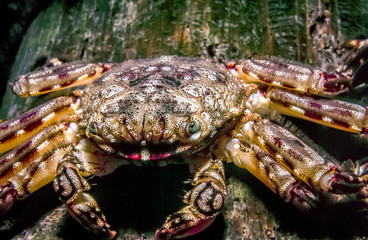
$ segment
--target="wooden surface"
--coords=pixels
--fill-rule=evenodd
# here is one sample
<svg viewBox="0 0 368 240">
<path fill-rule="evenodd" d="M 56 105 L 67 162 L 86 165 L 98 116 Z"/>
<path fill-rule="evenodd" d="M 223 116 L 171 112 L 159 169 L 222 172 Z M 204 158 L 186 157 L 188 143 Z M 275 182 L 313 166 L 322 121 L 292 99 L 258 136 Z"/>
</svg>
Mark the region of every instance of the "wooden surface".
<svg viewBox="0 0 368 240">
<path fill-rule="evenodd" d="M 41 66 L 49 59 L 55 57 L 68 61 L 80 60 L 94 62 L 118 62 L 128 59 L 144 58 L 168 54 L 184 56 L 205 56 L 214 58 L 221 62 L 231 59 L 259 55 L 276 55 L 331 69 L 339 60 L 339 46 L 347 39 L 353 39 L 367 34 L 368 22 L 368 1 L 340 1 L 336 0 L 274 1 L 270 0 L 254 1 L 247 0 L 213 1 L 208 0 L 194 1 L 148 1 L 144 0 L 134 1 L 65 1 L 49 2 L 36 16 L 26 31 L 11 68 L 9 82 L 14 82 L 17 76 Z M 323 217 L 305 216 L 281 201 L 246 171 L 229 165 L 226 168 L 229 195 L 224 212 L 208 230 L 191 239 L 270 239 L 357 238 L 368 235 L 367 223 L 345 217 L 327 214 Z M 190 177 L 185 166 L 169 166 L 165 168 L 139 168 L 130 166 L 102 179 L 92 179 L 94 195 L 114 228 L 119 230 L 118 239 L 152 239 L 155 229 L 163 223 L 166 215 L 181 207 L 181 198 L 188 186 L 182 182 Z M 83 229 L 66 215 L 50 184 L 18 204 L 14 209 L 0 219 L 0 238 L 31 239 L 68 239 L 95 238 L 92 234 Z M 341 161 L 350 158 L 357 159 L 367 156 L 368 151 L 364 141 L 349 134 L 292 119 L 311 138 Z M 13 95 L 8 86 L 0 110 L 0 119 L 8 119 L 59 94 L 22 99 Z M 351 92 L 351 96 L 367 104 L 366 89 Z M 351 100 L 350 96 L 342 98 Z"/>
</svg>

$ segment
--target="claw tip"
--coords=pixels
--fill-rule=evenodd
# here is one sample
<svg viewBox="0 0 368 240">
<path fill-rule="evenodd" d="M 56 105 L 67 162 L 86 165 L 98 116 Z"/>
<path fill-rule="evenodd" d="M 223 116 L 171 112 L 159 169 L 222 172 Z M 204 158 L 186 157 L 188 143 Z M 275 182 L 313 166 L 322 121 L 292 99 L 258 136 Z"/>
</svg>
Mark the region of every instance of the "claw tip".
<svg viewBox="0 0 368 240">
<path fill-rule="evenodd" d="M 166 228 L 163 227 L 161 228 L 160 229 L 156 231 L 155 236 L 155 238 L 159 240 L 163 240 L 170 239 L 170 236 Z"/>
</svg>

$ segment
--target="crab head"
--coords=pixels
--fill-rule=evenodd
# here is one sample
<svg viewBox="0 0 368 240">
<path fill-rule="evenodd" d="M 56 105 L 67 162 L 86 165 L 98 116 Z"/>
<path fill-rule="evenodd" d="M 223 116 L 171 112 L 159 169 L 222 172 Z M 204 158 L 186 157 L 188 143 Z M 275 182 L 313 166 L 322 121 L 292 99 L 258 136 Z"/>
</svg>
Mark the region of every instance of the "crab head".
<svg viewBox="0 0 368 240">
<path fill-rule="evenodd" d="M 89 86 L 85 91 L 82 102 L 88 102 L 88 105 L 81 105 L 86 117 L 84 125 L 86 136 L 99 147 L 105 151 L 132 160 L 162 160 L 174 155 L 189 155 L 206 147 L 222 125 L 229 119 L 241 112 L 242 92 L 229 92 L 229 101 L 224 101 L 223 96 L 219 96 L 219 88 L 229 88 L 228 81 L 235 81 L 227 72 L 225 68 L 223 73 L 218 70 L 211 72 L 206 64 L 214 66 L 204 61 L 193 60 L 185 65 L 175 64 L 176 57 L 170 56 L 165 56 L 158 59 L 137 61 L 127 61 L 119 65 Z"/>
</svg>

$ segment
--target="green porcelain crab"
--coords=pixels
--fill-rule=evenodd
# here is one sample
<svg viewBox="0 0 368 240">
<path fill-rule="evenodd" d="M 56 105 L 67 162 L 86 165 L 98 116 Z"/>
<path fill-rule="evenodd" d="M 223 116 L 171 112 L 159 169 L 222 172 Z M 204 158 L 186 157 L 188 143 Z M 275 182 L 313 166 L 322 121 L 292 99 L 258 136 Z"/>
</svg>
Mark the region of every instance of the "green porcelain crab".
<svg viewBox="0 0 368 240">
<path fill-rule="evenodd" d="M 345 65 L 338 68 L 335 73 L 326 73 L 316 68 L 273 57 L 266 59 L 253 58 L 235 61 L 222 65 L 209 59 L 166 56 L 141 60 L 131 60 L 120 63 L 63 63 L 55 58 L 46 68 L 19 77 L 13 88 L 14 92 L 22 98 L 87 84 L 83 90 L 76 90 L 72 95 L 58 97 L 17 117 L 0 124 L 0 152 L 6 152 L 0 159 L 0 213 L 5 213 L 15 203 L 52 181 L 57 194 L 66 205 L 68 212 L 86 228 L 103 237 L 110 239 L 116 236 L 94 199 L 86 193 L 91 188 L 85 178 L 92 175 L 101 176 L 111 173 L 120 166 L 134 162 L 164 165 L 171 163 L 174 155 L 182 163 L 191 164 L 195 172 L 192 182 L 193 187 L 184 197 L 185 207 L 169 216 L 156 233 L 156 239 L 182 238 L 195 234 L 210 225 L 223 207 L 226 197 L 226 184 L 222 162 L 231 163 L 248 170 L 276 194 L 303 211 L 308 211 L 322 206 L 321 196 L 328 196 L 330 204 L 350 202 L 361 204 L 363 212 L 368 210 L 367 163 L 361 162 L 348 169 L 343 167 L 319 151 L 288 124 L 283 123 L 279 113 L 300 118 L 364 136 L 368 134 L 367 107 L 331 99 L 348 88 L 360 66 L 367 60 L 368 41 L 354 41 L 355 47 L 345 59 Z"/>
</svg>

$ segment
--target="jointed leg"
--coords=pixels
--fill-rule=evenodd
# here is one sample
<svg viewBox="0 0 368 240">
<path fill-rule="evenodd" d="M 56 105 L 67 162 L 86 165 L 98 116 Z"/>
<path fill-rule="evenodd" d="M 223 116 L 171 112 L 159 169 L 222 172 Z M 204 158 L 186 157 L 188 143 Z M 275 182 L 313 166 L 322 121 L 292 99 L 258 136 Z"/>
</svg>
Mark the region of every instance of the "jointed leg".
<svg viewBox="0 0 368 240">
<path fill-rule="evenodd" d="M 238 139 L 233 139 L 222 142 L 226 146 L 221 146 L 218 150 L 218 155 L 223 157 L 228 161 L 234 162 L 238 167 L 245 168 L 261 181 L 276 194 L 277 194 L 287 202 L 291 203 L 296 207 L 304 212 L 313 211 L 319 203 L 319 198 L 311 191 L 309 186 L 297 178 L 265 151 L 260 147 L 255 144 L 247 146 Z M 219 152 L 224 151 L 225 155 Z"/>
<path fill-rule="evenodd" d="M 25 97 L 42 94 L 63 89 L 82 85 L 86 85 L 92 82 L 101 76 L 104 72 L 109 70 L 114 64 L 107 64 L 77 63 L 79 62 L 72 63 L 60 64 L 60 61 L 56 61 L 57 64 L 49 68 L 35 72 L 29 73 L 25 75 L 19 76 L 13 87 L 13 90 L 18 96 Z"/>
<path fill-rule="evenodd" d="M 242 78 L 246 83 L 257 82 L 292 90 L 318 95 L 329 96 L 333 96 L 345 91 L 353 84 L 354 77 L 362 66 L 366 64 L 368 57 L 368 40 L 356 41 L 354 50 L 345 56 L 343 60 L 345 62 L 343 66 L 337 66 L 336 73 L 328 73 L 316 68 L 280 58 L 274 57 L 266 59 L 256 59 L 258 58 L 239 60 L 237 63 L 231 62 L 227 64 L 227 68 L 231 69 L 231 72 L 238 77 Z"/>
<path fill-rule="evenodd" d="M 51 126 L 45 129 L 35 136 L 11 151 L 0 158 L 0 214 L 5 213 L 13 204 L 17 199 L 21 199 L 26 197 L 30 194 L 52 181 L 56 174 L 57 165 L 60 160 L 71 149 L 71 145 L 77 141 L 77 139 L 66 123 L 63 124 Z"/>
<path fill-rule="evenodd" d="M 367 108 L 355 104 L 337 100 L 323 99 L 319 99 L 315 97 L 305 95 L 290 91 L 284 90 L 277 88 L 271 88 L 267 91 L 266 95 L 270 102 L 269 102 L 271 109 L 277 110 L 279 113 L 308 120 L 314 122 L 331 127 L 355 133 L 368 134 L 368 112 Z"/>
<path fill-rule="evenodd" d="M 163 226 L 156 233 L 156 238 L 161 239 L 181 238 L 195 234 L 204 229 L 212 223 L 222 208 L 224 203 L 226 192 L 226 188 L 225 184 L 223 166 L 221 161 L 208 156 L 197 170 L 197 171 L 191 184 L 195 187 L 185 195 L 184 202 L 189 205 L 179 211 L 169 216 Z"/>
<path fill-rule="evenodd" d="M 0 153 L 7 151 L 19 145 L 24 141 L 48 126 L 65 121 L 67 122 L 76 120 L 74 113 L 78 105 L 77 98 L 73 96 L 68 97 L 59 97 L 26 112 L 18 117 L 18 118 L 7 121 L 0 124 Z"/>
<path fill-rule="evenodd" d="M 111 239 L 116 235 L 116 231 L 111 231 L 108 223 L 107 225 L 106 219 L 94 199 L 89 195 L 84 192 L 90 189 L 89 185 L 85 179 L 81 176 L 87 176 L 92 173 L 87 170 L 88 166 L 82 166 L 87 164 L 80 159 L 79 160 L 75 154 L 71 153 L 64 156 L 63 160 L 60 163 L 57 170 L 57 175 L 54 181 L 54 187 L 60 198 L 66 205 L 69 214 L 86 228 L 91 231 L 100 236 L 107 239 Z"/>
<path fill-rule="evenodd" d="M 366 199 L 368 197 L 366 189 L 366 181 L 363 176 L 357 176 L 352 173 L 348 173 L 328 160 L 295 136 L 295 135 L 283 128 L 266 120 L 262 120 L 254 116 L 244 117 L 244 122 L 239 125 L 233 135 L 233 138 L 228 139 L 224 138 L 220 141 L 217 153 L 218 156 L 239 166 L 247 169 L 268 186 L 270 189 L 279 194 L 287 200 L 293 202 L 297 207 L 308 211 L 318 205 L 319 201 L 316 193 L 328 193 L 331 198 L 337 202 L 352 201 L 358 201 L 367 207 Z M 225 155 L 221 153 L 225 151 Z"/>
<path fill-rule="evenodd" d="M 273 57 L 266 59 L 259 59 L 255 58 L 253 59 L 239 60 L 238 64 L 230 63 L 226 66 L 233 71 L 231 72 L 238 77 L 242 78 L 246 83 L 255 82 L 263 83 L 270 85 L 312 94 L 329 96 L 338 94 L 347 90 L 347 88 L 352 80 L 339 73 L 326 73 L 321 70 L 305 65 L 281 58 Z"/>
<path fill-rule="evenodd" d="M 367 64 L 368 54 L 368 40 L 356 41 L 355 48 L 344 57 L 345 65 L 336 69 L 336 73 L 326 73 L 319 69 L 286 60 L 279 58 L 239 60 L 238 64 L 230 63 L 227 66 L 233 74 L 241 78 L 247 83 L 254 82 L 259 82 L 270 86 L 261 88 L 257 93 L 256 99 L 263 99 L 252 105 L 252 101 L 249 101 L 253 112 L 263 114 L 264 111 L 275 110 L 283 114 L 304 119 L 335 128 L 350 132 L 368 134 L 368 112 L 367 108 L 359 105 L 337 100 L 333 100 L 321 97 L 320 95 L 330 97 L 347 90 L 353 83 L 354 78 L 356 74 L 362 72 L 360 68 Z"/>
</svg>

